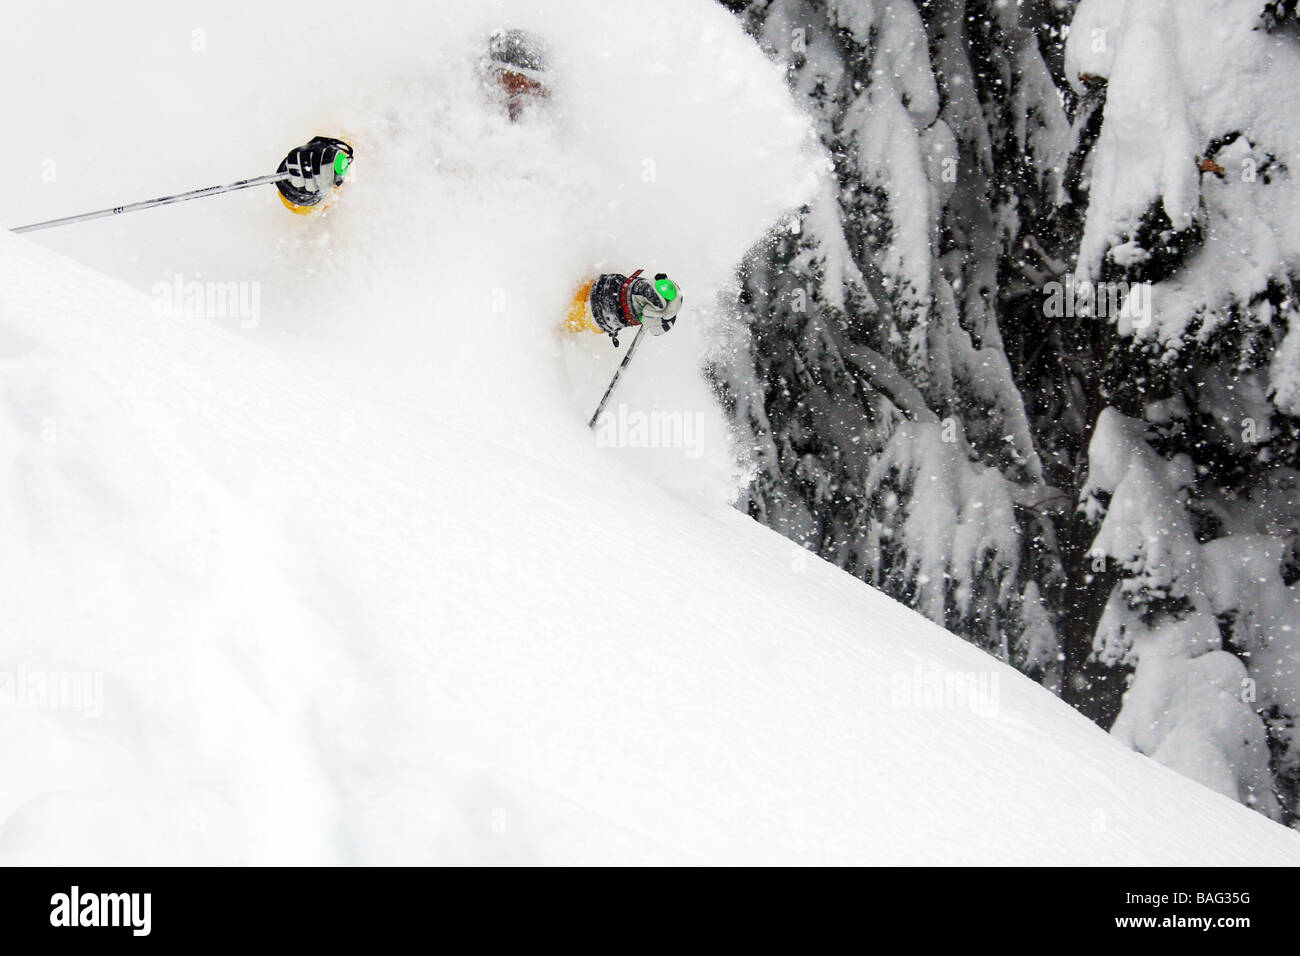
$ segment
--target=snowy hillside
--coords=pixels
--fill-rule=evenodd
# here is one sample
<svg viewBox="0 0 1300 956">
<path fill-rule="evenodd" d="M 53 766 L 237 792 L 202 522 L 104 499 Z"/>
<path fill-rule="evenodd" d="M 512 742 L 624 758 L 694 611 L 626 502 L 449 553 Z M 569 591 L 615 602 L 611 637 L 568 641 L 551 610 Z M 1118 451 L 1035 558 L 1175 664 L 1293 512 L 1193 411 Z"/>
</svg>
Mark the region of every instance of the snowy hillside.
<svg viewBox="0 0 1300 956">
<path fill-rule="evenodd" d="M 688 504 L 623 468 L 615 454 L 566 466 L 480 439 L 419 409 L 356 400 L 218 328 L 152 318 L 146 298 L 8 236 L 2 244 L 5 470 L 6 660 L 12 670 L 102 673 L 102 709 L 23 707 L 5 713 L 2 851 L 8 861 L 419 861 L 1300 862 L 1297 839 L 1259 816 L 1130 752 L 1028 680 L 822 562 L 796 560 L 789 543 L 725 507 Z M 926 698 L 934 681 L 971 675 L 972 697 Z"/>
<path fill-rule="evenodd" d="M 1034 683 L 733 510 L 735 449 L 697 367 L 719 339 L 716 300 L 748 246 L 815 190 L 824 165 L 779 76 L 723 10 L 702 0 L 555 4 L 534 24 L 522 4 L 386 5 L 390 20 L 341 9 L 327 29 L 266 21 L 267 14 L 161 4 L 130 68 L 104 69 L 127 28 L 100 10 L 61 45 L 68 63 L 37 67 L 41 43 L 3 41 L 0 78 L 48 77 L 39 104 L 7 102 L 16 174 L 0 195 L 10 225 L 257 173 L 313 132 L 345 134 L 358 149 L 354 177 L 325 218 L 289 216 L 269 188 L 0 243 L 0 721 L 0 861 L 9 863 L 278 862 L 309 863 L 1300 863 L 1300 837 L 1127 749 Z M 603 340 L 566 339 L 557 326 L 576 284 L 595 270 L 670 269 L 688 296 L 678 330 L 643 347 L 619 396 L 624 419 L 654 411 L 684 425 L 673 447 L 637 448 L 628 431 L 597 441 L 584 423 L 620 356 Z M 553 35 L 565 83 L 549 114 L 513 127 L 482 102 L 472 68 L 484 30 L 503 18 Z M 249 308 L 229 317 L 168 313 L 167 290 L 194 280 L 237 283 Z M 602 51 L 629 20 L 672 46 L 644 45 L 635 72 Z M 144 98 L 161 119 L 125 134 L 113 113 Z M 57 25 L 28 14 L 27 37 Z"/>
</svg>

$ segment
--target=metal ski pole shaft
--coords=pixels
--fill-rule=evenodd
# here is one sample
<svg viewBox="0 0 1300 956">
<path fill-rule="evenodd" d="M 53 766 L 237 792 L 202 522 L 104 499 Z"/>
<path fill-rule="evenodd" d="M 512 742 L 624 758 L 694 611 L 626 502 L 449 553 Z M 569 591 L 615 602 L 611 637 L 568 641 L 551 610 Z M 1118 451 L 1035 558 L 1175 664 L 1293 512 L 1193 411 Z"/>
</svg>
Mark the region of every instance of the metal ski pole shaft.
<svg viewBox="0 0 1300 956">
<path fill-rule="evenodd" d="M 645 326 L 641 325 L 620 365 L 616 371 L 600 403 L 589 422 L 589 428 L 594 429 L 598 420 L 614 391 L 623 373 L 635 353 L 645 331 Z"/>
<path fill-rule="evenodd" d="M 290 177 L 288 172 L 276 173 L 223 185 L 208 187 L 169 196 L 113 207 L 92 212 L 35 223 L 11 229 L 12 233 L 23 233 L 102 218 L 111 216 L 221 194 L 265 184 L 275 183 Z"/>
</svg>

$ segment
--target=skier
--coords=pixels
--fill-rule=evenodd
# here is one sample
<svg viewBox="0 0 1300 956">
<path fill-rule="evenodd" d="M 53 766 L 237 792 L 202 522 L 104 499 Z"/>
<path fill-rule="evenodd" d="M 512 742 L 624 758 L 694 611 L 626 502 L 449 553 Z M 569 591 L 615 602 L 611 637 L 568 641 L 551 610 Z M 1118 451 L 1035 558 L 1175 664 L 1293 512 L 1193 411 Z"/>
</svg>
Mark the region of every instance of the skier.
<svg viewBox="0 0 1300 956">
<path fill-rule="evenodd" d="M 629 276 L 618 274 L 604 274 L 584 284 L 577 293 L 565 319 L 565 330 L 572 332 L 588 331 L 599 334 L 609 334 L 615 347 L 619 345 L 618 334 L 624 329 L 634 326 L 643 326 L 657 336 L 672 329 L 683 300 L 680 287 L 664 273 L 656 274 L 653 281 L 642 277 L 642 270 L 637 270 Z"/>
<path fill-rule="evenodd" d="M 549 55 L 545 41 L 537 35 L 520 29 L 498 29 L 489 36 L 486 47 L 486 53 L 480 65 L 480 72 L 489 93 L 502 102 L 511 121 L 516 123 L 531 106 L 550 98 Z"/>
<path fill-rule="evenodd" d="M 282 202 L 292 212 L 305 215 L 328 206 L 338 187 L 342 185 L 354 156 L 352 147 L 344 141 L 330 137 L 316 136 L 306 144 L 291 150 L 279 166 L 277 173 L 289 172 L 291 177 L 276 183 Z"/>
</svg>

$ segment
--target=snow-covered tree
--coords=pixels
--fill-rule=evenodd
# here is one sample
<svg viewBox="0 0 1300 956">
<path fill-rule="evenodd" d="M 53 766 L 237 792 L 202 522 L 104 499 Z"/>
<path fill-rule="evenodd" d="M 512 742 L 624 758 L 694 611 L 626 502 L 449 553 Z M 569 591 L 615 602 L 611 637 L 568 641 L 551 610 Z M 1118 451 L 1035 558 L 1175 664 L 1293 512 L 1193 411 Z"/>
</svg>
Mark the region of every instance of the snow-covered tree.
<svg viewBox="0 0 1300 956">
<path fill-rule="evenodd" d="M 831 166 L 822 193 L 747 263 L 741 295 L 745 361 L 714 366 L 725 396 L 749 437 L 757 475 L 747 505 L 758 518 L 1053 686 L 1059 679 L 1060 652 L 1051 601 L 1063 581 L 1047 507 L 1060 497 L 1046 482 L 996 322 L 1000 253 L 1015 239 L 1014 192 L 1001 186 L 1006 175 L 1028 176 L 1047 190 L 1068 145 L 1068 123 L 1036 44 L 1011 5 L 970 3 L 995 19 L 974 50 L 961 5 L 776 0 L 734 5 L 763 45 L 787 64 L 791 85 L 809 106 Z M 986 114 L 986 98 L 996 99 L 1008 122 L 993 134 Z M 997 167 L 1010 154 L 1026 157 L 1012 172 Z"/>
<path fill-rule="evenodd" d="M 734 354 L 712 368 L 751 452 L 756 477 L 745 506 L 756 517 L 1054 687 L 1132 746 L 1276 817 L 1295 819 L 1300 760 L 1295 736 L 1300 680 L 1295 602 L 1300 521 L 1300 321 L 1298 317 L 1300 116 L 1291 105 L 1300 83 L 1300 23 L 1290 0 L 1022 0 L 737 0 L 728 4 L 787 73 L 817 126 L 830 169 L 821 194 L 751 257 L 742 275 Z"/>
<path fill-rule="evenodd" d="M 1287 6 L 1248 0 L 1184 0 L 1121 4 L 1084 0 L 1078 7 L 1066 51 L 1066 70 L 1077 91 L 1105 87 L 1098 136 L 1087 152 L 1088 203 L 1077 263 L 1078 281 L 1127 286 L 1145 305 L 1106 319 L 1114 333 L 1101 368 L 1104 397 L 1113 408 L 1102 415 L 1092 442 L 1086 507 L 1101 523 L 1093 550 L 1121 576 L 1095 639 L 1100 659 L 1137 665 L 1115 732 L 1143 750 L 1223 790 L 1224 769 L 1186 762 L 1187 747 L 1213 750 L 1215 738 L 1232 739 L 1223 758 L 1246 800 L 1276 816 L 1275 790 L 1290 816 L 1296 814 L 1296 695 L 1300 687 L 1300 660 L 1292 634 L 1300 622 L 1285 562 L 1300 527 L 1300 476 L 1296 460 L 1300 420 L 1300 319 L 1295 295 L 1300 274 L 1300 181 L 1300 121 L 1293 104 L 1300 87 L 1300 42 L 1283 29 Z M 1174 692 L 1198 697 L 1201 715 L 1176 728 L 1153 700 Z M 1267 729 L 1274 779 L 1260 784 L 1261 739 Z M 1222 646 L 1240 655 L 1237 669 L 1214 662 Z M 1182 740 L 1171 756 L 1164 733 Z"/>
<path fill-rule="evenodd" d="M 1108 408 L 1102 414 L 1090 446 L 1090 480 L 1085 492 L 1085 510 L 1101 524 L 1092 550 L 1095 560 L 1114 564 L 1122 576 L 1106 607 L 1096 637 L 1096 652 L 1104 663 L 1137 666 L 1112 732 L 1132 747 L 1274 817 L 1281 816 L 1270 776 L 1265 728 L 1252 706 L 1256 696 L 1245 664 L 1225 651 L 1215 611 L 1237 609 L 1239 591 L 1230 562 L 1214 561 L 1199 544 L 1187 502 L 1195 488 L 1194 464 L 1187 454 L 1162 459 L 1148 443 L 1143 424 Z M 1207 564 L 1223 578 L 1214 589 L 1220 601 L 1211 601 L 1204 576 Z M 1263 626 L 1276 623 L 1271 615 Z"/>
</svg>

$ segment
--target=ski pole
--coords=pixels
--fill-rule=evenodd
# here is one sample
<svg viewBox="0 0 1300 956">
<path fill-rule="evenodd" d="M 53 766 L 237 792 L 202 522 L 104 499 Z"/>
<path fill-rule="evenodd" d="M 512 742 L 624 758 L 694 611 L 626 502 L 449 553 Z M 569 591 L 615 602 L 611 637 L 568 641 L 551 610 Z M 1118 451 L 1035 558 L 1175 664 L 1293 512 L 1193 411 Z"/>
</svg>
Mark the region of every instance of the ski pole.
<svg viewBox="0 0 1300 956">
<path fill-rule="evenodd" d="M 589 428 L 594 429 L 599 418 L 606 406 L 618 383 L 620 378 L 633 356 L 645 331 L 645 326 L 641 325 L 620 365 L 616 371 L 600 403 L 589 422 Z"/>
<path fill-rule="evenodd" d="M 76 215 L 27 225 L 11 229 L 12 233 L 23 233 L 96 219 L 225 193 L 260 185 L 274 183 L 288 178 L 291 174 L 287 172 L 276 173 L 223 185 L 208 187 L 177 194 Z"/>
</svg>

